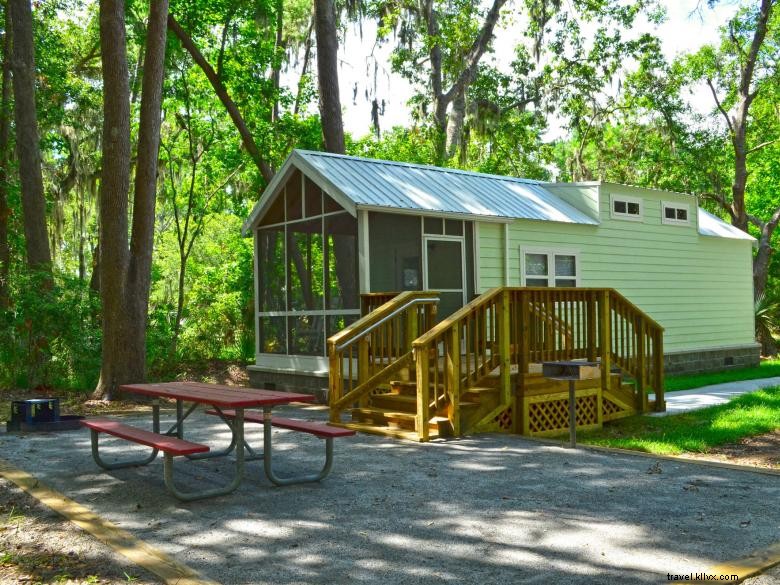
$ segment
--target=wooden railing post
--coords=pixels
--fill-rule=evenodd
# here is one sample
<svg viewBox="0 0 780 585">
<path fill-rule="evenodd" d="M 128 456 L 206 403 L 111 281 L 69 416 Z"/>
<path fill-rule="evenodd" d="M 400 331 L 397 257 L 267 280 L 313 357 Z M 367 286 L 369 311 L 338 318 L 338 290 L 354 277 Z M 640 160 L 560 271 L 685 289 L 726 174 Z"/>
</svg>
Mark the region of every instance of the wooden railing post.
<svg viewBox="0 0 780 585">
<path fill-rule="evenodd" d="M 518 368 L 519 379 L 523 380 L 529 369 L 530 357 L 530 294 L 526 291 L 522 291 L 518 293 L 519 305 L 515 310 L 519 309 L 520 315 L 518 338 L 519 351 Z"/>
<path fill-rule="evenodd" d="M 451 328 L 449 332 L 449 341 L 446 345 L 447 349 L 445 357 L 445 374 L 446 386 L 449 397 L 448 404 L 448 417 L 452 425 L 454 436 L 460 436 L 460 392 L 461 370 L 460 339 L 460 328 L 457 322 Z M 438 393 L 438 388 L 433 390 Z"/>
<path fill-rule="evenodd" d="M 501 403 L 507 405 L 511 404 L 512 397 L 511 378 L 510 341 L 511 316 L 510 291 L 505 288 L 502 293 L 499 305 L 498 332 L 500 387 Z"/>
<path fill-rule="evenodd" d="M 342 397 L 343 391 L 343 378 L 342 365 L 340 355 L 332 346 L 329 352 L 329 407 L 329 416 L 330 422 L 340 422 L 340 418 L 341 410 L 337 410 L 332 406 Z"/>
<path fill-rule="evenodd" d="M 430 418 L 429 409 L 430 396 L 429 375 L 429 350 L 427 346 L 414 347 L 414 354 L 416 366 L 417 403 L 416 430 L 420 441 L 429 441 L 429 422 Z"/>
<path fill-rule="evenodd" d="M 419 317 L 419 311 L 416 309 L 412 309 L 407 312 L 406 317 L 406 323 L 405 327 L 406 331 L 406 347 L 412 347 L 412 343 L 419 335 L 418 329 Z"/>
<path fill-rule="evenodd" d="M 596 312 L 597 300 L 595 293 L 590 293 L 586 302 L 587 309 L 586 326 L 586 341 L 587 345 L 586 350 L 586 356 L 588 361 L 595 361 L 597 354 L 596 343 L 597 345 L 597 331 L 598 323 L 596 318 L 597 310 Z"/>
<path fill-rule="evenodd" d="M 655 330 L 654 335 L 654 361 L 655 361 L 653 386 L 655 393 L 655 411 L 662 412 L 666 410 L 665 406 L 664 385 L 664 364 L 663 341 L 663 332 Z"/>
<path fill-rule="evenodd" d="M 611 367 L 611 325 L 610 302 L 610 290 L 603 290 L 600 295 L 600 313 L 599 317 L 600 327 L 600 348 L 602 389 L 606 390 L 610 388 Z"/>
<path fill-rule="evenodd" d="M 372 373 L 370 365 L 369 354 L 370 346 L 369 342 L 370 336 L 364 336 L 358 340 L 358 365 L 357 378 L 358 384 L 362 384 L 364 382 L 370 377 Z M 368 406 L 369 400 L 369 395 L 366 394 L 360 397 L 359 402 L 360 407 L 364 407 Z"/>
<path fill-rule="evenodd" d="M 641 412 L 647 412 L 648 408 L 648 400 L 645 382 L 647 375 L 647 368 L 645 350 L 645 341 L 646 331 L 644 319 L 640 316 L 636 316 L 637 326 L 637 357 L 638 367 L 636 377 L 637 384 L 636 387 L 639 397 L 639 404 Z"/>
</svg>

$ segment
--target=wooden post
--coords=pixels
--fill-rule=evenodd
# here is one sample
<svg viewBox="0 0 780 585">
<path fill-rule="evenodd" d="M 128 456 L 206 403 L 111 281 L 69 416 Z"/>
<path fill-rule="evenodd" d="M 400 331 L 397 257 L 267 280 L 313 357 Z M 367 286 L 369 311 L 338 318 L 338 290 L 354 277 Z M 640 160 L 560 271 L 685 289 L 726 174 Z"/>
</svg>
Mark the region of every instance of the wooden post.
<svg viewBox="0 0 780 585">
<path fill-rule="evenodd" d="M 412 346 L 412 342 L 419 336 L 418 329 L 418 310 L 415 306 L 406 310 L 406 351 L 410 350 Z"/>
<path fill-rule="evenodd" d="M 509 406 L 512 400 L 511 375 L 510 344 L 511 315 L 510 298 L 510 290 L 504 289 L 501 295 L 499 306 L 498 333 L 500 380 L 500 388 L 501 404 Z"/>
<path fill-rule="evenodd" d="M 653 384 L 655 395 L 655 411 L 662 412 L 666 410 L 665 406 L 664 385 L 664 364 L 663 341 L 663 331 L 656 330 L 654 335 L 655 341 L 654 346 L 655 374 Z"/>
<path fill-rule="evenodd" d="M 596 333 L 597 329 L 596 308 L 597 299 L 595 293 L 589 294 L 586 302 L 587 306 L 586 331 L 586 341 L 587 345 L 586 350 L 586 356 L 588 361 L 595 361 L 597 353 L 596 347 L 597 339 Z"/>
<path fill-rule="evenodd" d="M 530 327 L 529 318 L 530 312 L 529 308 L 530 298 L 528 293 L 523 291 L 518 293 L 518 298 L 520 299 L 518 310 L 519 308 L 520 318 L 518 329 L 518 373 L 521 379 L 528 373 L 530 358 Z"/>
<path fill-rule="evenodd" d="M 600 313 L 599 317 L 600 329 L 600 347 L 602 390 L 607 390 L 610 388 L 611 366 L 611 336 L 610 303 L 609 298 L 610 294 L 610 290 L 603 290 L 600 295 Z"/>
<path fill-rule="evenodd" d="M 446 383 L 449 396 L 448 413 L 448 417 L 452 425 L 454 436 L 460 436 L 460 378 L 461 380 L 460 330 L 456 322 L 450 329 L 449 335 L 450 339 L 445 357 L 446 362 L 445 367 Z"/>
<path fill-rule="evenodd" d="M 358 385 L 364 382 L 370 378 L 372 373 L 370 365 L 369 354 L 369 336 L 364 334 L 358 341 L 358 372 L 357 370 Z M 363 394 L 358 401 L 360 407 L 367 407 L 369 404 L 370 394 Z"/>
<path fill-rule="evenodd" d="M 637 389 L 639 400 L 639 408 L 642 413 L 647 412 L 648 408 L 648 401 L 647 392 L 645 384 L 647 372 L 645 354 L 645 339 L 646 331 L 644 319 L 640 316 L 635 317 L 638 321 L 637 330 L 637 359 L 638 363 L 637 378 Z"/>
<path fill-rule="evenodd" d="M 331 347 L 329 353 L 329 403 L 331 406 L 329 410 L 329 418 L 330 422 L 340 422 L 340 415 L 341 411 L 334 409 L 332 405 L 336 403 L 342 396 L 343 392 L 343 378 L 341 358 L 340 354 L 336 351 L 334 347 Z"/>
<path fill-rule="evenodd" d="M 429 421 L 430 417 L 429 412 L 430 393 L 429 378 L 429 354 L 428 347 L 414 347 L 414 352 L 416 367 L 417 402 L 416 415 L 416 430 L 420 441 L 429 441 Z"/>
</svg>

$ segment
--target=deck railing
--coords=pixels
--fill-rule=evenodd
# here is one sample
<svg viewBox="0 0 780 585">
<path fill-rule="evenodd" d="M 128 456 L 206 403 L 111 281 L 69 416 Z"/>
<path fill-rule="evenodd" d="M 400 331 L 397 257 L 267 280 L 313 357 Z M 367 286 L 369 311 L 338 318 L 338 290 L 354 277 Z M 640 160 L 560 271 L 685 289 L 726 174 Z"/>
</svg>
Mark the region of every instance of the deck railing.
<svg viewBox="0 0 780 585">
<path fill-rule="evenodd" d="M 430 291 L 407 291 L 393 297 L 345 329 L 328 339 L 329 371 L 329 394 L 330 418 L 332 422 L 340 422 L 342 412 L 356 403 L 362 406 L 366 405 L 370 393 L 380 385 L 397 376 L 402 369 L 412 367 L 412 357 L 411 348 L 413 340 L 430 328 L 435 321 L 438 293 Z"/>
<path fill-rule="evenodd" d="M 663 410 L 663 328 L 614 290 L 586 288 L 516 288 L 504 287 L 490 290 L 437 324 L 413 343 L 417 380 L 417 431 L 421 441 L 428 438 L 428 421 L 432 413 L 446 412 L 456 435 L 461 434 L 460 396 L 498 367 L 500 395 L 499 406 L 483 418 L 488 419 L 512 404 L 513 389 L 510 381 L 513 364 L 520 375 L 518 382 L 520 387 L 531 363 L 580 359 L 601 362 L 602 389 L 609 389 L 613 365 L 636 381 L 636 394 L 642 411 L 647 410 L 647 389 L 652 388 L 656 395 L 655 410 Z"/>
</svg>

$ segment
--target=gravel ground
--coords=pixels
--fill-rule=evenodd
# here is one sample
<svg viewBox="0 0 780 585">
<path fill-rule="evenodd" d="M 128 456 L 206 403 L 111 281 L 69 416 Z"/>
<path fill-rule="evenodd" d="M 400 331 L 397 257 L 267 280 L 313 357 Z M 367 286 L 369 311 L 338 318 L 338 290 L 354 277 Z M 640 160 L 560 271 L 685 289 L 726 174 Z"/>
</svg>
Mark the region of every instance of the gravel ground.
<svg viewBox="0 0 780 585">
<path fill-rule="evenodd" d="M 108 547 L 66 520 L 6 480 L 0 477 L 0 583 L 74 583 L 114 585 L 122 583 L 133 583 L 137 585 L 158 585 L 160 581 L 113 551 Z"/>
<path fill-rule="evenodd" d="M 737 471 L 630 456 L 560 448 L 505 435 L 483 435 L 446 442 L 415 444 L 364 435 L 337 441 L 334 473 L 321 484 L 275 488 L 263 477 L 260 462 L 249 463 L 246 482 L 230 496 L 185 505 L 164 492 L 161 462 L 143 468 L 104 472 L 93 463 L 86 431 L 49 435 L 0 435 L 3 457 L 111 521 L 216 581 L 227 584 L 309 583 L 604 583 L 616 578 L 631 583 L 659 583 L 670 573 L 700 572 L 780 540 L 779 476 Z M 278 472 L 290 472 L 294 464 L 317 466 L 323 443 L 314 438 L 279 430 L 274 435 Z M 195 462 L 177 461 L 177 477 L 183 485 L 224 482 L 231 472 L 229 460 Z M 228 442 L 226 428 L 212 417 L 197 416 L 187 428 L 187 438 L 219 445 Z M 126 443 L 107 441 L 105 454 L 127 455 Z M 248 436 L 252 444 L 261 444 L 260 427 L 253 427 Z M 307 408 L 305 418 L 324 418 L 323 411 Z M 132 416 L 131 424 L 148 425 L 148 419 Z"/>
</svg>

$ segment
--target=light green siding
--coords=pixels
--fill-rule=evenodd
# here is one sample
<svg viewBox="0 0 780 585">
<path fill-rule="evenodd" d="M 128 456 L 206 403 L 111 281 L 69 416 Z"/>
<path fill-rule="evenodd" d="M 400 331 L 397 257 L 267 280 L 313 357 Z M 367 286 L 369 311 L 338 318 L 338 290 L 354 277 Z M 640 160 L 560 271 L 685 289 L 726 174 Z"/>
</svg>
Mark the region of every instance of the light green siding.
<svg viewBox="0 0 780 585">
<path fill-rule="evenodd" d="M 547 190 L 594 219 L 600 219 L 599 206 L 599 187 L 596 185 L 555 184 L 546 186 Z"/>
<path fill-rule="evenodd" d="M 500 285 L 521 286 L 521 250 L 525 248 L 546 249 L 578 254 L 579 286 L 615 288 L 658 322 L 665 328 L 665 350 L 672 351 L 746 345 L 754 342 L 751 241 L 699 235 L 696 225 L 696 200 L 691 196 L 604 184 L 599 190 L 601 226 L 591 226 L 540 221 L 518 220 L 508 226 L 509 242 L 505 241 L 503 225 L 479 223 L 479 279 L 481 291 Z M 613 193 L 642 199 L 644 208 L 641 222 L 610 218 L 610 197 Z M 662 201 L 689 204 L 691 224 L 683 226 L 662 224 Z M 503 258 L 508 247 L 508 259 Z"/>
</svg>

